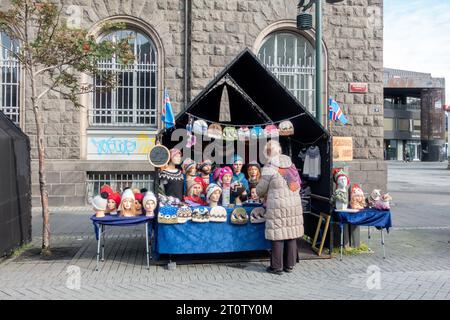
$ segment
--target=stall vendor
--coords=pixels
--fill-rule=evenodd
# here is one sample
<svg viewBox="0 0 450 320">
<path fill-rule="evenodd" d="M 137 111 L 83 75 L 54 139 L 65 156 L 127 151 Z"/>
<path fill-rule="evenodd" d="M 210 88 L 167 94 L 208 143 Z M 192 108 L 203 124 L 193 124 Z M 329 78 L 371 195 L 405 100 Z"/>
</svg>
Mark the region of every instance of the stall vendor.
<svg viewBox="0 0 450 320">
<path fill-rule="evenodd" d="M 184 200 L 187 204 L 191 205 L 196 206 L 196 205 L 207 206 L 207 202 L 205 200 L 202 196 L 202 195 L 205 191 L 204 187 L 205 187 L 203 180 L 201 177 L 196 177 L 196 178 L 187 182 L 187 194 L 184 198 Z"/>
<path fill-rule="evenodd" d="M 233 176 L 232 181 L 234 182 L 238 182 L 242 183 L 248 193 L 250 192 L 249 187 L 248 181 L 247 180 L 242 172 L 243 164 L 244 166 L 244 161 L 242 157 L 237 154 L 233 156 L 233 165 L 232 163 L 233 171 Z"/>
<path fill-rule="evenodd" d="M 175 166 L 181 165 L 181 150 L 174 148 L 170 150 L 170 160 L 168 165 L 159 173 L 160 185 L 160 192 L 167 196 L 171 196 L 181 200 L 183 197 L 184 177 L 182 171 Z"/>
</svg>

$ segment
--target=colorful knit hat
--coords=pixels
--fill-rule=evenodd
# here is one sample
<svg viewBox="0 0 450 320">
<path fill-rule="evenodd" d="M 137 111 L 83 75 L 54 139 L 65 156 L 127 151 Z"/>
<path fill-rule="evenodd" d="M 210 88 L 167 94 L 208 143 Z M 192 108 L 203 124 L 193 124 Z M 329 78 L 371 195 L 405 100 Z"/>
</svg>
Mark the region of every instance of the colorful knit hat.
<svg viewBox="0 0 450 320">
<path fill-rule="evenodd" d="M 204 181 L 201 177 L 197 176 L 196 178 L 188 180 L 187 183 L 187 194 L 188 196 L 192 196 L 192 188 L 196 185 L 200 185 L 202 189 L 201 193 L 204 193 L 206 188 L 206 185 Z"/>
<path fill-rule="evenodd" d="M 333 171 L 333 175 L 334 181 L 336 184 L 339 178 L 339 177 L 344 176 L 347 178 L 347 187 L 350 183 L 350 180 L 348 174 L 342 169 L 334 169 Z"/>
<path fill-rule="evenodd" d="M 252 128 L 251 131 L 250 135 L 251 139 L 257 139 L 263 136 L 264 132 L 264 131 L 261 126 L 256 126 Z"/>
<path fill-rule="evenodd" d="M 231 168 L 227 166 L 226 166 L 222 168 L 220 168 L 220 170 L 218 180 L 218 181 L 222 182 L 223 177 L 227 174 L 231 175 L 232 176 L 233 176 L 233 172 Z"/>
<path fill-rule="evenodd" d="M 264 128 L 264 136 L 269 137 L 277 137 L 279 136 L 279 132 L 278 128 L 274 125 L 272 124 L 268 125 Z"/>
<path fill-rule="evenodd" d="M 147 191 L 144 195 L 144 197 L 142 201 L 143 205 L 144 203 L 144 206 L 147 201 L 152 201 L 156 204 L 155 205 L 157 204 L 157 200 L 156 197 L 153 192 L 149 191 Z"/>
<path fill-rule="evenodd" d="M 135 196 L 135 200 L 136 200 L 142 204 L 144 196 L 142 193 L 138 193 L 133 196 Z"/>
<path fill-rule="evenodd" d="M 207 123 L 203 120 L 195 120 L 193 124 L 193 132 L 200 135 L 206 135 L 207 133 L 208 127 Z"/>
<path fill-rule="evenodd" d="M 250 139 L 250 129 L 248 127 L 244 126 L 245 127 L 241 127 L 237 130 L 238 140 L 241 141 L 246 141 Z"/>
<path fill-rule="evenodd" d="M 112 194 L 114 192 L 110 186 L 108 185 L 103 185 L 100 190 L 100 194 L 104 192 L 108 193 L 108 195 Z"/>
<path fill-rule="evenodd" d="M 204 161 L 198 164 L 198 170 L 202 170 L 205 166 L 209 165 L 212 166 L 213 164 L 212 160 L 208 159 L 205 159 Z"/>
<path fill-rule="evenodd" d="M 244 163 L 244 159 L 240 156 L 241 155 L 235 154 L 232 159 L 232 162 L 233 164 L 237 162 L 238 161 L 242 162 L 243 163 Z"/>
<path fill-rule="evenodd" d="M 192 167 L 196 167 L 196 162 L 190 158 L 187 158 L 183 161 L 182 166 L 183 172 L 186 174 Z"/>
<path fill-rule="evenodd" d="M 93 208 L 97 210 L 104 211 L 106 210 L 107 206 L 107 198 L 108 196 L 106 192 L 104 192 L 100 195 L 98 195 L 93 198 L 92 203 Z"/>
<path fill-rule="evenodd" d="M 117 207 L 118 207 L 121 201 L 121 197 L 119 193 L 114 192 L 108 195 L 108 200 L 112 200 L 116 203 Z"/>
<path fill-rule="evenodd" d="M 294 127 L 291 121 L 287 120 L 285 120 L 279 124 L 279 135 L 282 136 L 289 136 L 294 135 Z"/>
<path fill-rule="evenodd" d="M 222 192 L 222 188 L 219 185 L 212 183 L 210 184 L 209 184 L 206 190 L 207 198 L 209 200 L 211 196 L 214 192 L 218 190 L 218 191 Z"/>
</svg>

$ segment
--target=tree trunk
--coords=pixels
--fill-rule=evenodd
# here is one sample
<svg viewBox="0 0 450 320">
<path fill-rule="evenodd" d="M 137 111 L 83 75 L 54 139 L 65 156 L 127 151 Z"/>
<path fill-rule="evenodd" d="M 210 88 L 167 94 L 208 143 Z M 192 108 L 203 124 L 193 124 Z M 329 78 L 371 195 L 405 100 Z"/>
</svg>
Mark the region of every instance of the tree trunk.
<svg viewBox="0 0 450 320">
<path fill-rule="evenodd" d="M 50 245 L 50 228 L 49 215 L 48 192 L 46 183 L 45 164 L 45 157 L 44 134 L 42 126 L 42 115 L 39 107 L 37 104 L 37 100 L 36 89 L 33 75 L 32 77 L 31 81 L 32 99 L 33 109 L 35 117 L 36 130 L 37 136 L 38 156 L 39 170 L 39 182 L 41 199 L 42 211 L 43 224 L 42 233 L 42 246 L 41 255 L 46 256 L 51 256 Z"/>
</svg>

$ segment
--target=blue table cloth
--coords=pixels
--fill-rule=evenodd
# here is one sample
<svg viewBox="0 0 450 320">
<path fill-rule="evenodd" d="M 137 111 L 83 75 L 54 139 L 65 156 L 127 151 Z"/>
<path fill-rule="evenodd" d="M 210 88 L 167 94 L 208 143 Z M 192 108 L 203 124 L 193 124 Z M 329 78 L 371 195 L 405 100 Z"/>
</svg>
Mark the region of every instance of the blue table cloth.
<svg viewBox="0 0 450 320">
<path fill-rule="evenodd" d="M 188 254 L 221 253 L 250 251 L 267 250 L 271 248 L 271 243 L 265 239 L 265 223 L 255 224 L 250 223 L 250 219 L 246 225 L 239 225 L 231 224 L 230 219 L 233 208 L 227 208 L 227 222 L 216 222 L 198 223 L 190 221 L 183 224 L 162 224 L 158 223 L 156 229 L 156 252 L 159 254 Z M 169 207 L 160 207 L 160 213 L 167 214 L 173 213 L 173 208 Z M 244 207 L 249 215 L 255 206 Z"/>
<path fill-rule="evenodd" d="M 337 222 L 340 222 L 341 227 L 345 224 L 357 225 L 362 226 L 370 226 L 380 228 L 384 228 L 388 230 L 392 227 L 391 214 L 390 210 L 363 209 L 355 213 L 335 211 L 335 214 L 337 218 Z"/>
<path fill-rule="evenodd" d="M 98 240 L 99 230 L 99 225 L 120 226 L 128 226 L 151 222 L 155 217 L 148 217 L 144 215 L 141 215 L 133 217 L 121 217 L 117 215 L 107 215 L 101 218 L 97 218 L 95 215 L 90 218 L 94 225 L 94 229 L 97 241 Z M 149 228 L 149 235 L 151 235 L 151 228 Z"/>
</svg>

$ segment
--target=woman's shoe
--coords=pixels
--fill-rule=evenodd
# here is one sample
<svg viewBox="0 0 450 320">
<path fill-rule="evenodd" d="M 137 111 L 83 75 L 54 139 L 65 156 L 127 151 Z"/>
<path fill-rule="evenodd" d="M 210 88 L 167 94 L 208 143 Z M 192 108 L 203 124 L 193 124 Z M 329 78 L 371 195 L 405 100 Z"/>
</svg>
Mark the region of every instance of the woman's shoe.
<svg viewBox="0 0 450 320">
<path fill-rule="evenodd" d="M 282 274 L 282 270 L 278 270 L 274 269 L 270 266 L 268 267 L 267 267 L 266 271 L 270 273 L 280 275 Z"/>
<path fill-rule="evenodd" d="M 286 267 L 282 270 L 287 273 L 292 273 L 294 268 L 292 267 Z"/>
</svg>

